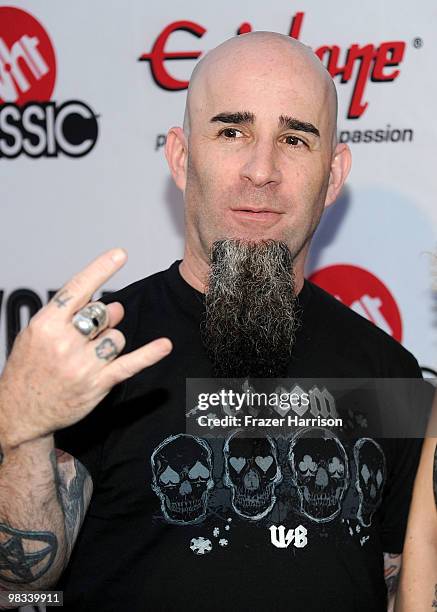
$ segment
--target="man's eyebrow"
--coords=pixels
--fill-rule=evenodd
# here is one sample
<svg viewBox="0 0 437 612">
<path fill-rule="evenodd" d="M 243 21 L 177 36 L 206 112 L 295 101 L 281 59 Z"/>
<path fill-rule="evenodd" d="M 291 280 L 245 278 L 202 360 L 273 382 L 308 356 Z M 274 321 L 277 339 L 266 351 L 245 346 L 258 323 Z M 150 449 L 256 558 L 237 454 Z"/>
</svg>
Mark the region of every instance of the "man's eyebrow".
<svg viewBox="0 0 437 612">
<path fill-rule="evenodd" d="M 234 124 L 251 123 L 253 124 L 255 121 L 255 116 L 253 113 L 246 111 L 242 112 L 226 112 L 218 114 L 211 118 L 210 122 L 218 122 Z"/>
<path fill-rule="evenodd" d="M 255 117 L 254 113 L 247 111 L 241 112 L 226 112 L 220 113 L 212 117 L 210 121 L 213 122 L 218 122 L 232 124 L 255 123 Z M 319 131 L 313 124 L 285 115 L 281 115 L 278 122 L 280 127 L 314 134 L 315 136 L 320 137 Z"/>
<path fill-rule="evenodd" d="M 320 137 L 319 131 L 313 124 L 299 120 L 295 118 L 287 116 L 281 115 L 279 118 L 279 127 L 289 129 L 310 133 Z"/>
</svg>

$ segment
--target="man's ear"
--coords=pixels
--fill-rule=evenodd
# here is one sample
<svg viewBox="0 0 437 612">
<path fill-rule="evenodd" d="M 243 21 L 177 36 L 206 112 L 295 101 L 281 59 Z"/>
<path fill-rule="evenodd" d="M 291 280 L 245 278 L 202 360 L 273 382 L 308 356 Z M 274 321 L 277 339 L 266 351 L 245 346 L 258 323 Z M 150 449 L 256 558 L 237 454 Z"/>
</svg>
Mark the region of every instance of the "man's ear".
<svg viewBox="0 0 437 612">
<path fill-rule="evenodd" d="M 329 206 L 336 200 L 347 177 L 351 167 L 351 151 L 347 144 L 342 143 L 337 144 L 332 158 L 329 181 L 325 202 L 325 207 Z"/>
<path fill-rule="evenodd" d="M 177 186 L 184 192 L 186 183 L 186 173 L 187 161 L 188 145 L 186 137 L 182 128 L 178 127 L 173 127 L 168 131 L 165 148 L 165 154 L 173 178 Z"/>
</svg>

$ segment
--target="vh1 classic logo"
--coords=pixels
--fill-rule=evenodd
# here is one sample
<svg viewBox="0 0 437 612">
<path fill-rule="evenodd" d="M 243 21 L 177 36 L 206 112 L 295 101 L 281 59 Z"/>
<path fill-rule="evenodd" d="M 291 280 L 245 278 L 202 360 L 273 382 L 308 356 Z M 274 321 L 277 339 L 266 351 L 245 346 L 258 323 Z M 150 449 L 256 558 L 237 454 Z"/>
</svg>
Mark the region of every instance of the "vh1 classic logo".
<svg viewBox="0 0 437 612">
<path fill-rule="evenodd" d="M 315 53 L 324 64 L 333 78 L 340 77 L 340 83 L 353 82 L 353 89 L 347 115 L 347 119 L 356 119 L 362 116 L 368 106 L 368 102 L 364 101 L 366 86 L 369 80 L 373 82 L 392 82 L 399 76 L 400 72 L 398 68 L 403 59 L 406 45 L 403 41 L 381 42 L 378 47 L 373 44 L 352 44 L 343 53 L 339 45 L 323 45 L 315 49 Z M 197 23 L 190 21 L 178 21 L 167 25 L 157 37 L 149 53 L 143 53 L 137 60 L 150 62 L 150 66 L 153 77 L 158 86 L 166 90 L 175 91 L 186 89 L 189 82 L 175 78 L 167 68 L 165 62 L 169 60 L 196 60 L 203 52 L 195 51 L 167 52 L 165 48 L 169 38 L 177 31 L 185 31 L 198 38 L 202 37 L 207 30 Z M 304 12 L 297 12 L 293 17 L 289 31 L 289 36 L 299 41 L 304 17 Z M 237 34 L 243 34 L 252 31 L 252 25 L 244 22 L 237 30 Z M 340 59 L 343 54 L 344 60 Z"/>
<path fill-rule="evenodd" d="M 15 158 L 24 153 L 31 158 L 48 157 L 56 157 L 61 153 L 71 157 L 82 157 L 91 151 L 97 141 L 98 131 L 97 117 L 89 105 L 79 100 L 72 100 L 61 103 L 50 101 L 55 86 L 57 66 L 55 52 L 51 41 L 43 26 L 29 13 L 13 7 L 0 7 L 0 158 Z"/>
</svg>

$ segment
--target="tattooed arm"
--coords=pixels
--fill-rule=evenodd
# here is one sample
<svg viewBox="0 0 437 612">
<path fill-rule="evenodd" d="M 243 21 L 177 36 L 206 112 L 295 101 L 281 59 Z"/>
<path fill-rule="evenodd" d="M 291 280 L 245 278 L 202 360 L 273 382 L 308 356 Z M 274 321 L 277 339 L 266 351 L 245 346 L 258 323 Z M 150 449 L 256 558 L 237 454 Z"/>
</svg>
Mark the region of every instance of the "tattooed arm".
<svg viewBox="0 0 437 612">
<path fill-rule="evenodd" d="M 84 467 L 69 454 L 54 449 L 53 436 L 48 436 L 4 451 L 0 468 L 0 606 L 5 604 L 1 598 L 1 590 L 35 590 L 48 588 L 56 582 L 66 565 L 89 503 L 92 491 L 92 481 Z"/>
<path fill-rule="evenodd" d="M 17 337 L 0 377 L 0 445 L 3 451 L 3 462 L 0 466 L 0 589 L 40 589 L 55 584 L 68 560 L 91 494 L 91 480 L 77 461 L 64 453 L 55 454 L 53 433 L 76 423 L 87 416 L 108 394 L 112 388 L 162 359 L 173 349 L 167 338 L 160 338 L 119 357 L 127 342 L 121 331 L 115 328 L 124 316 L 123 306 L 117 302 L 107 305 L 107 328 L 93 340 L 87 339 L 72 325 L 72 319 L 89 301 L 90 297 L 126 262 L 127 254 L 121 249 L 112 249 L 97 258 L 68 282 L 45 307 L 39 310 Z"/>
<path fill-rule="evenodd" d="M 387 599 L 388 597 L 387 608 L 387 612 L 393 612 L 398 585 L 400 571 L 402 558 L 402 554 L 384 553 L 384 576 L 387 588 Z"/>
<path fill-rule="evenodd" d="M 62 506 L 64 515 L 65 532 L 67 548 L 67 560 L 68 560 L 82 524 L 90 501 L 93 489 L 92 479 L 84 466 L 76 459 L 71 455 L 59 449 L 55 449 L 56 457 L 54 468 L 58 486 L 58 492 Z"/>
<path fill-rule="evenodd" d="M 437 609 L 437 513 L 433 485 L 437 490 L 437 472 L 435 467 L 436 438 L 427 438 L 424 442 L 420 463 L 415 482 L 403 554 L 403 563 L 398 595 L 396 602 L 396 612 L 427 612 Z"/>
</svg>

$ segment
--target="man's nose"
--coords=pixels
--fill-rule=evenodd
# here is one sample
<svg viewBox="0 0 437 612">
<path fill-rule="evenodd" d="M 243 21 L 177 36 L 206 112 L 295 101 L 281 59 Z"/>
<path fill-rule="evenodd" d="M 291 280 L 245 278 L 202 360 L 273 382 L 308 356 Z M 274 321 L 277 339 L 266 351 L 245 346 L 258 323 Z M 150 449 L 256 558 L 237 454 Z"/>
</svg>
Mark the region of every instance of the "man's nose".
<svg viewBox="0 0 437 612">
<path fill-rule="evenodd" d="M 241 170 L 241 176 L 246 179 L 250 180 L 253 185 L 257 187 L 262 187 L 268 184 L 275 184 L 280 182 L 281 178 L 281 173 L 278 166 L 278 158 L 279 152 L 275 150 L 274 142 L 258 141 L 251 146 L 247 159 Z"/>
</svg>

